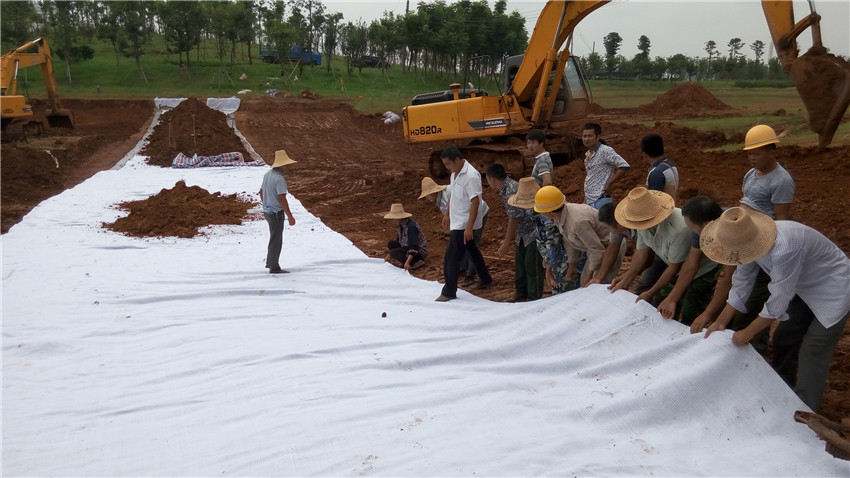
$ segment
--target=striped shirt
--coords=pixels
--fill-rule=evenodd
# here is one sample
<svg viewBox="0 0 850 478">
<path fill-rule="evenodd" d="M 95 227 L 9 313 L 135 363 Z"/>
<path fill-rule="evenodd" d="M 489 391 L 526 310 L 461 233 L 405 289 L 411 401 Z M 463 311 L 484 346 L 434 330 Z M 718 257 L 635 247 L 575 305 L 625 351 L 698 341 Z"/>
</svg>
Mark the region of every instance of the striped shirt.
<svg viewBox="0 0 850 478">
<path fill-rule="evenodd" d="M 608 181 L 614 173 L 616 169 L 627 169 L 631 166 L 611 147 L 604 144 L 599 144 L 596 150 L 587 150 L 585 157 L 585 164 L 586 176 L 584 186 L 586 204 L 592 204 L 600 198 L 603 194 Z"/>
<path fill-rule="evenodd" d="M 753 262 L 737 267 L 732 279 L 732 284 L 727 303 L 740 312 L 747 312 L 746 301 L 751 292 L 760 268 L 765 270 L 771 278 L 768 288 L 770 295 L 759 316 L 771 319 L 787 320 L 787 308 L 793 297 L 797 294 L 812 311 L 819 322 L 827 328 L 836 324 L 850 312 L 850 260 L 845 253 L 821 233 L 810 227 L 793 221 L 776 221 L 777 230 L 776 241 L 768 254 Z"/>
<path fill-rule="evenodd" d="M 647 176 L 647 189 L 661 191 L 666 193 L 676 199 L 679 185 L 679 175 L 678 170 L 674 162 L 665 156 L 661 159 L 653 163 L 651 168 Z"/>
</svg>

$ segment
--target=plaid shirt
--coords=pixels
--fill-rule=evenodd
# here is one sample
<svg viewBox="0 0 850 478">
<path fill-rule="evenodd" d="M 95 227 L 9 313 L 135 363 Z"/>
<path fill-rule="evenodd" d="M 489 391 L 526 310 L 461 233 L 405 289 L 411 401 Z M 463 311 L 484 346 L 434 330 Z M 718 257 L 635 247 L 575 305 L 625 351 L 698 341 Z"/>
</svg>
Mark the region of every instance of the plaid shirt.
<svg viewBox="0 0 850 478">
<path fill-rule="evenodd" d="M 516 220 L 517 226 L 517 231 L 514 243 L 519 244 L 521 239 L 526 246 L 537 240 L 537 230 L 532 221 L 532 211 L 527 209 L 517 208 L 508 204 L 507 199 L 518 191 L 518 182 L 511 178 L 506 178 L 499 193 L 505 210 L 508 217 Z"/>
</svg>

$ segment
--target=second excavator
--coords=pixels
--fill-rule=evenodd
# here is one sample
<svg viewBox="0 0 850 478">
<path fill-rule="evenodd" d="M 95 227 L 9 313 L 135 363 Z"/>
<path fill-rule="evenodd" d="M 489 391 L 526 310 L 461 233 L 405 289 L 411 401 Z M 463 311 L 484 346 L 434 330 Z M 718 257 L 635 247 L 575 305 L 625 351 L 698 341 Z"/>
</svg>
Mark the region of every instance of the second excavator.
<svg viewBox="0 0 850 478">
<path fill-rule="evenodd" d="M 524 54 L 506 58 L 502 81 L 505 94 L 490 97 L 485 92 L 452 84 L 449 91 L 418 95 L 403 111 L 404 136 L 410 143 L 447 142 L 460 143 L 467 157 L 480 166 L 493 161 L 500 161 L 518 178 L 527 172 L 520 135 L 534 128 L 544 129 L 552 139 L 547 146 L 556 164 L 563 164 L 575 158 L 583 150 L 580 141 L 569 136 L 557 134 L 559 122 L 584 117 L 593 101 L 576 57 L 570 55 L 570 49 L 574 28 L 589 14 L 608 3 L 608 0 L 547 1 L 541 12 Z M 793 2 L 786 0 L 762 0 L 762 6 L 780 62 L 794 84 L 808 112 L 810 128 L 817 133 L 821 148 L 829 145 L 850 101 L 850 64 L 840 58 L 828 53 L 821 40 L 820 19 L 812 4 L 810 14 L 795 23 Z M 798 53 L 797 37 L 810 27 L 814 44 L 803 56 Z M 445 177 L 446 171 L 435 155 L 428 166 L 433 177 Z"/>
</svg>

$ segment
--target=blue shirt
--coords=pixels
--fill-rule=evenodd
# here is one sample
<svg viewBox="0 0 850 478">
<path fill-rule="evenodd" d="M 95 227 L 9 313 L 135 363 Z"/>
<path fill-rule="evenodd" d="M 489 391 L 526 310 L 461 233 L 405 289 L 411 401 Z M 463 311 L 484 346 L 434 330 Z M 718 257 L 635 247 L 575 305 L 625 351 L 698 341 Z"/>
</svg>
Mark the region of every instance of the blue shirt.
<svg viewBox="0 0 850 478">
<path fill-rule="evenodd" d="M 268 214 L 273 214 L 283 211 L 281 206 L 278 195 L 288 193 L 288 186 L 284 176 L 279 170 L 272 168 L 264 175 L 261 188 L 263 211 Z"/>
</svg>

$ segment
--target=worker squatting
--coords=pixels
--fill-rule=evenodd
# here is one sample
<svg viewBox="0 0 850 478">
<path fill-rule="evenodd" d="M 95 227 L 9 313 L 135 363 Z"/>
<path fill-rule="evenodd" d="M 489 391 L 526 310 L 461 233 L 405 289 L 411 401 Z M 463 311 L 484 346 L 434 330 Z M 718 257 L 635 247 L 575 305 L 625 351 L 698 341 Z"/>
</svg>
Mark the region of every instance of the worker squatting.
<svg viewBox="0 0 850 478">
<path fill-rule="evenodd" d="M 498 253 L 505 256 L 513 247 L 515 270 L 514 302 L 540 300 L 546 288 L 555 294 L 594 284 L 607 284 L 612 293 L 623 288 L 655 306 L 664 318 L 677 320 L 704 335 L 731 327 L 735 345 L 751 344 L 762 352 L 772 343 L 771 365 L 807 405 L 816 410 L 820 404 L 834 348 L 842 334 L 850 311 L 850 260 L 841 249 L 816 230 L 788 219 L 796 190 L 793 178 L 772 156 L 780 140 L 772 128 L 763 124 L 749 129 L 744 143 L 753 167 L 743 177 L 741 205 L 724 210 L 709 196 L 695 196 L 676 208 L 680 174 L 674 162 L 665 155 L 662 136 L 650 133 L 641 140 L 641 150 L 649 165 L 645 186 L 636 187 L 616 203 L 610 191 L 631 166 L 601 139 L 602 128 L 590 122 L 583 127 L 582 140 L 587 149 L 584 160 L 584 204 L 571 204 L 553 183 L 554 168 L 541 130 L 527 133 L 527 149 L 536 158 L 530 177 L 513 180 L 499 163 L 486 168 L 486 183 L 497 192 L 509 220 Z M 449 235 L 444 257 L 444 283 L 438 302 L 455 300 L 458 286 L 489 289 L 493 281 L 479 247 L 490 206 L 483 200 L 481 175 L 454 146 L 441 151 L 442 164 L 451 172 L 449 185 L 441 185 L 429 177 L 423 178 L 420 199 L 433 198 Z M 270 234 L 266 266 L 272 274 L 286 272 L 279 265 L 284 221 L 296 223 L 286 200 L 287 187 L 282 168 L 295 162 L 279 150 L 271 170 L 264 176 L 261 195 Z M 395 203 L 383 218 L 398 221 L 397 236 L 388 243 L 388 261 L 409 271 L 423 265 L 429 254 L 424 234 L 403 204 Z M 628 269 L 620 271 L 626 249 L 635 247 Z"/>
</svg>

